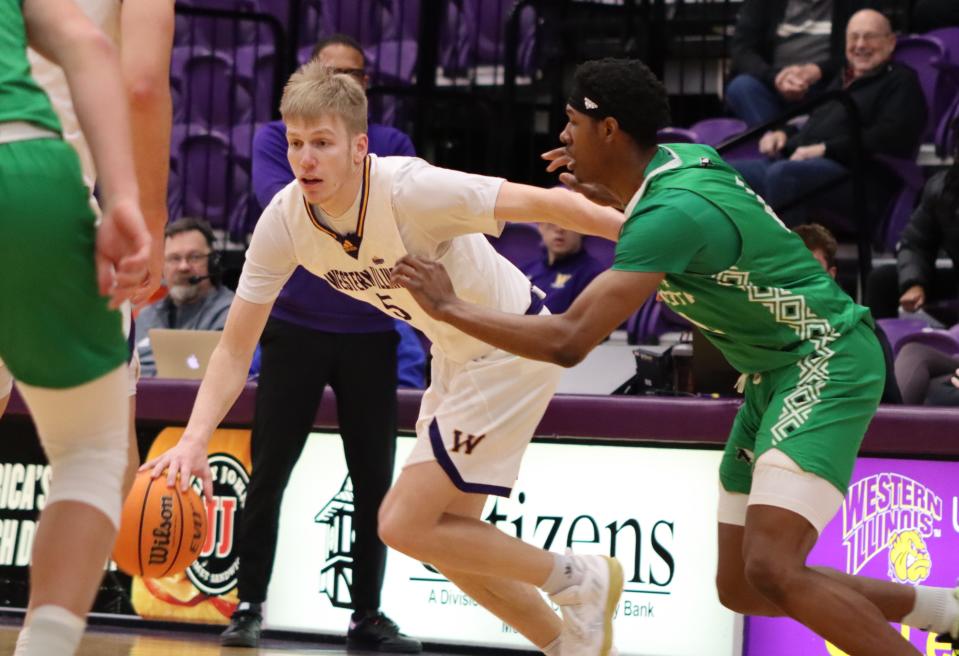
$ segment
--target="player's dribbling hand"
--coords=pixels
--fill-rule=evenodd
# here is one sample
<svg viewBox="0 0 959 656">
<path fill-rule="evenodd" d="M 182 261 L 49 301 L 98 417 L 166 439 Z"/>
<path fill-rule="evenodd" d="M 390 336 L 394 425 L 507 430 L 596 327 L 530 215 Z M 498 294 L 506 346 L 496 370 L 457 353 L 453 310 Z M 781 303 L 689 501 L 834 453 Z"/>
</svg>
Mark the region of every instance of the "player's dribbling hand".
<svg viewBox="0 0 959 656">
<path fill-rule="evenodd" d="M 109 296 L 109 307 L 116 308 L 134 295 L 146 276 L 149 262 L 151 240 L 147 230 L 139 207 L 135 201 L 121 200 L 107 207 L 97 232 L 96 243 L 96 261 L 98 285 L 101 294 Z"/>
<path fill-rule="evenodd" d="M 429 316 L 438 320 L 443 320 L 443 312 L 446 307 L 458 300 L 447 272 L 441 263 L 410 255 L 406 255 L 398 260 L 391 273 L 391 279 L 407 289 L 413 297 Z"/>
<path fill-rule="evenodd" d="M 207 499 L 211 499 L 213 491 L 212 482 L 212 476 L 207 457 L 207 448 L 188 438 L 181 438 L 179 442 L 168 451 L 140 466 L 138 471 L 151 470 L 151 478 L 158 478 L 166 470 L 167 487 L 173 487 L 176 483 L 179 474 L 179 488 L 184 491 L 189 487 L 192 476 L 197 476 L 201 480 L 203 492 Z"/>
</svg>

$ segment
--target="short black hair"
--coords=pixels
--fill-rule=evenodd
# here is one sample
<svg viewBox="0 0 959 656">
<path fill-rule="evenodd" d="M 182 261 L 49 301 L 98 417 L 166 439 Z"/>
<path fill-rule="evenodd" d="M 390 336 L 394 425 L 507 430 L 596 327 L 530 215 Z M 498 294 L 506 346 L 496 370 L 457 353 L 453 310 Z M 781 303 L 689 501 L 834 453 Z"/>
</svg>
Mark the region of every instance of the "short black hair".
<svg viewBox="0 0 959 656">
<path fill-rule="evenodd" d="M 200 218 L 188 217 L 183 217 L 167 224 L 164 231 L 165 238 L 169 238 L 178 234 L 194 231 L 200 232 L 204 237 L 210 250 L 214 249 L 215 236 L 212 228 L 208 222 Z"/>
<path fill-rule="evenodd" d="M 642 148 L 654 146 L 657 142 L 656 135 L 658 130 L 668 125 L 670 121 L 668 95 L 664 86 L 646 65 L 635 59 L 606 58 L 584 62 L 575 71 L 569 105 L 599 121 L 606 117 L 615 118 L 620 127 Z"/>
<path fill-rule="evenodd" d="M 333 45 L 341 45 L 349 47 L 353 49 L 359 53 L 362 59 L 364 68 L 367 64 L 366 56 L 360 43 L 354 38 L 346 34 L 338 33 L 324 38 L 317 42 L 312 51 L 310 60 L 313 60 L 317 58 L 322 50 L 328 46 Z"/>
<path fill-rule="evenodd" d="M 836 267 L 836 257 L 838 246 L 837 241 L 833 235 L 828 229 L 821 225 L 816 223 L 798 225 L 792 230 L 801 237 L 807 248 L 811 251 L 821 250 L 827 265 L 830 268 Z"/>
</svg>

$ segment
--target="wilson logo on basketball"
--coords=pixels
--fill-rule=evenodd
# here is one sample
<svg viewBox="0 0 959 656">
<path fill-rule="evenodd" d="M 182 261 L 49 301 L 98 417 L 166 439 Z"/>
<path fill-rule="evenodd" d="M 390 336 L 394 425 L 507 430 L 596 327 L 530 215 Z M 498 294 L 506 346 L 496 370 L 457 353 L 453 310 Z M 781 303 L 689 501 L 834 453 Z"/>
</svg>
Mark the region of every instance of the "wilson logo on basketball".
<svg viewBox="0 0 959 656">
<path fill-rule="evenodd" d="M 213 482 L 213 499 L 206 499 L 206 506 L 208 530 L 197 561 L 186 571 L 187 578 L 203 593 L 213 596 L 225 594 L 237 586 L 239 558 L 235 551 L 235 531 L 237 515 L 244 507 L 249 478 L 242 463 L 229 454 L 220 453 L 208 456 Z"/>
<path fill-rule="evenodd" d="M 161 512 L 160 510 L 161 524 L 152 530 L 153 540 L 149 555 L 149 564 L 159 564 L 166 563 L 169 557 L 169 549 L 171 541 L 172 525 L 174 500 L 172 495 L 164 495 L 161 499 Z"/>
</svg>

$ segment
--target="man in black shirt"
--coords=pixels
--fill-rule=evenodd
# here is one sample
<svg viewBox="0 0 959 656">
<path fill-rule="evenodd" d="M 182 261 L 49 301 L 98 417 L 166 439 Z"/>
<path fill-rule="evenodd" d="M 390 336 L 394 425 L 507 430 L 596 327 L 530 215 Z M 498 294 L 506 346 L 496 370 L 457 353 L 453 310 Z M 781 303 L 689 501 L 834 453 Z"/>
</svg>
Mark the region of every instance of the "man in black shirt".
<svg viewBox="0 0 959 656">
<path fill-rule="evenodd" d="M 845 109 L 837 100 L 818 107 L 800 129 L 792 127 L 767 132 L 760 141 L 759 148 L 764 158 L 731 162 L 743 175 L 745 181 L 775 209 L 794 208 L 779 215 L 788 225 L 805 222 L 805 211 L 795 208 L 795 203 L 813 194 L 819 198 L 818 203 L 852 216 L 852 198 L 849 187 L 839 183 L 847 177 L 854 154 L 851 122 Z M 846 68 L 835 76 L 828 89 L 846 89 L 859 110 L 863 150 L 866 155 L 882 154 L 905 158 L 914 157 L 925 127 L 927 115 L 923 93 L 915 72 L 890 60 L 896 44 L 896 38 L 887 19 L 877 11 L 860 10 L 850 19 L 846 32 Z M 881 189 L 874 187 L 869 190 L 874 202 L 873 213 L 881 206 Z M 833 182 L 825 202 L 819 191 Z"/>
</svg>

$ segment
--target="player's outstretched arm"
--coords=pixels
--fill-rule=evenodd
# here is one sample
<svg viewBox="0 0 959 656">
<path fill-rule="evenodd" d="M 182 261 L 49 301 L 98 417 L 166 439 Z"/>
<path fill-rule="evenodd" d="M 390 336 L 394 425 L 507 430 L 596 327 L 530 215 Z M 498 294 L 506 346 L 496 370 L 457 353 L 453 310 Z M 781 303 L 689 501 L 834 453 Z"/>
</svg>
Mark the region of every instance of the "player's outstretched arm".
<svg viewBox="0 0 959 656">
<path fill-rule="evenodd" d="M 250 303 L 237 296 L 233 300 L 223 333 L 211 359 L 203 379 L 187 426 L 178 444 L 165 453 L 141 466 L 140 470 L 152 469 L 152 477 L 158 477 L 166 468 L 168 485 L 173 486 L 179 472 L 181 488 L 185 490 L 194 474 L 199 477 L 209 498 L 212 493 L 212 483 L 206 457 L 208 444 L 214 431 L 233 405 L 244 387 L 254 351 L 272 307 L 272 303 L 260 304 Z"/>
<path fill-rule="evenodd" d="M 500 189 L 495 206 L 495 219 L 502 221 L 524 221 L 547 222 L 584 234 L 600 236 L 613 241 L 617 240 L 622 226 L 625 220 L 623 213 L 615 209 L 598 205 L 580 194 L 561 188 L 544 189 L 516 183 L 505 182 Z"/>
<path fill-rule="evenodd" d="M 608 270 L 596 277 L 564 314 L 554 315 L 513 315 L 490 308 L 465 302 L 456 296 L 443 264 L 408 255 L 400 259 L 391 277 L 406 288 L 429 315 L 489 344 L 524 357 L 551 362 L 567 367 L 577 364 L 598 344 L 620 325 L 653 294 L 665 274 Z"/>
<path fill-rule="evenodd" d="M 172 112 L 172 99 L 170 89 L 170 66 L 174 26 L 174 0 L 123 0 L 120 19 L 121 67 L 130 113 L 134 162 L 143 214 L 153 241 L 149 278 L 134 298 L 134 303 L 146 302 L 161 282 L 165 224 L 167 220 L 167 193 Z"/>
</svg>

